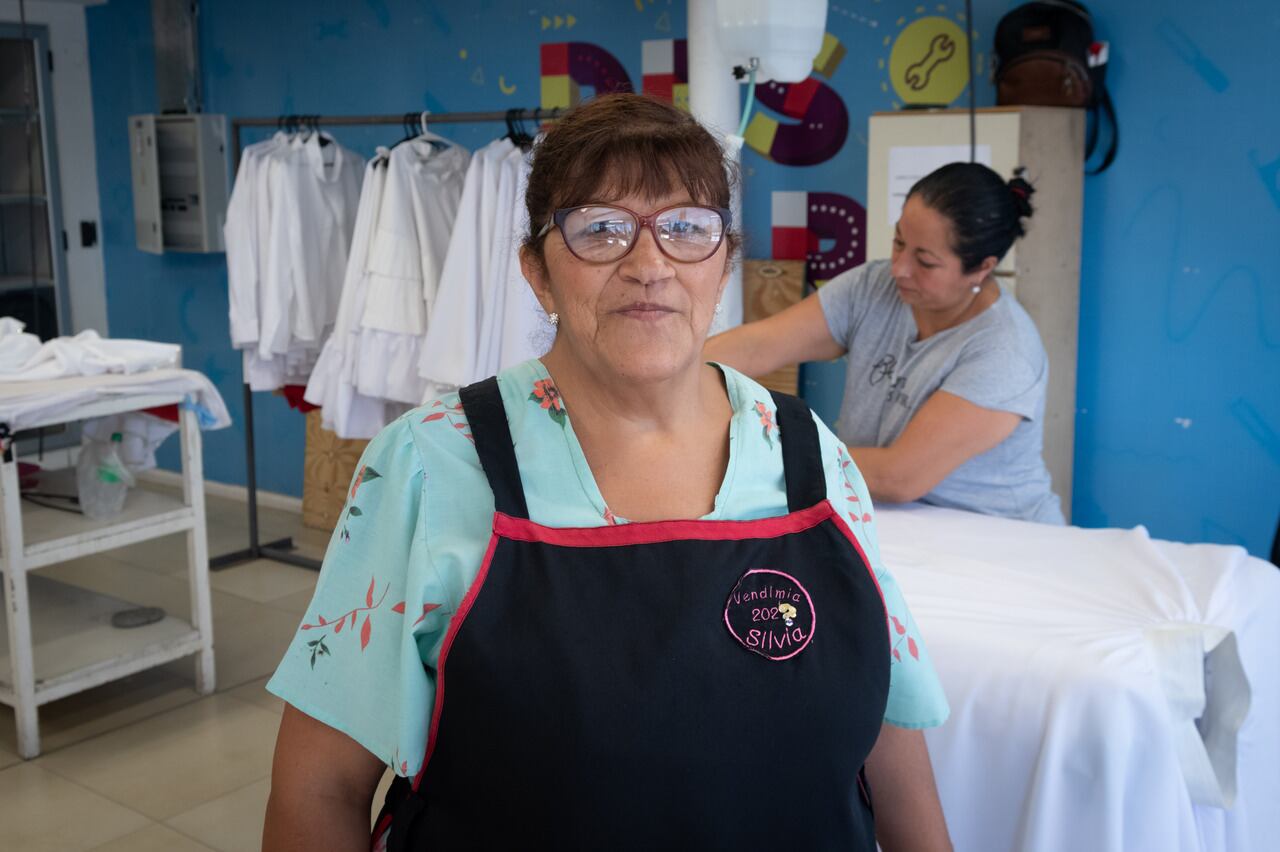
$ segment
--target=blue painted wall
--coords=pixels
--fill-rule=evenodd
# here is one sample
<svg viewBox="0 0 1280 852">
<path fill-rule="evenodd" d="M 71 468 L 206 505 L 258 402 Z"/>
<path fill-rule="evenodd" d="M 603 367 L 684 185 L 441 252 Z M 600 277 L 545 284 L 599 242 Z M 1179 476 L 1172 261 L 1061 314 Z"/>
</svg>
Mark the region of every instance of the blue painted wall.
<svg viewBox="0 0 1280 852">
<path fill-rule="evenodd" d="M 1078 524 L 1127 526 L 1143 522 L 1162 538 L 1242 543 L 1259 555 L 1268 549 L 1280 509 L 1280 137 L 1280 111 L 1271 108 L 1280 80 L 1270 45 L 1280 34 L 1280 11 L 1262 0 L 1243 0 L 1231 10 L 1174 0 L 1154 15 L 1131 3 L 1093 2 L 1100 34 L 1115 44 L 1110 85 L 1123 117 L 1124 146 L 1113 170 L 1087 182 L 1074 515 Z M 204 0 L 201 21 L 206 110 L 236 116 L 299 112 L 364 113 L 501 109 L 540 105 L 540 44 L 570 41 L 597 44 L 621 61 L 637 90 L 641 87 L 641 41 L 685 37 L 685 4 L 669 0 L 414 2 L 395 0 L 249 3 Z M 225 266 L 222 255 L 149 257 L 134 248 L 125 116 L 155 109 L 149 1 L 115 0 L 88 11 L 111 334 L 181 342 L 189 365 L 210 374 L 237 416 L 237 428 L 208 436 L 207 473 L 213 480 L 244 482 L 239 359 L 227 343 Z M 902 0 L 843 0 L 831 4 L 828 27 L 844 54 L 814 79 L 839 94 L 851 126 L 837 154 L 814 166 L 785 166 L 749 149 L 743 154 L 748 256 L 769 256 L 772 191 L 837 191 L 860 202 L 866 195 L 866 117 L 900 101 L 887 76 L 894 44 L 923 17 L 958 20 L 960 3 L 920 5 Z M 278 399 L 262 393 L 255 398 L 261 487 L 297 495 L 301 489 L 303 421 Z M 974 25 L 980 69 L 986 68 L 995 22 L 1014 3 L 977 0 Z M 810 371 L 806 391 L 818 410 L 833 414 L 840 394 L 839 369 Z M 343 130 L 341 140 L 366 152 L 399 134 L 387 128 Z M 501 133 L 498 127 L 458 126 L 447 134 L 473 148 Z M 993 91 L 982 73 L 977 102 L 991 104 Z"/>
</svg>

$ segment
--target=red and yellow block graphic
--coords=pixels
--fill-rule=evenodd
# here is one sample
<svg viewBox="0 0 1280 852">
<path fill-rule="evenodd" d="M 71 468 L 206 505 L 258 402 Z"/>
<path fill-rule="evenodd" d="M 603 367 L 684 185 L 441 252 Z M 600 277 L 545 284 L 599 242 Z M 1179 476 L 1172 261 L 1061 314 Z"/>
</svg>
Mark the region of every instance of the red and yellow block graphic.
<svg viewBox="0 0 1280 852">
<path fill-rule="evenodd" d="M 545 43 L 541 47 L 541 106 L 545 109 L 559 108 L 564 109 L 574 106 L 581 100 L 581 86 L 593 87 L 596 94 L 634 91 L 631 81 L 621 63 L 608 51 L 594 44 L 574 42 Z"/>
<path fill-rule="evenodd" d="M 849 124 L 848 113 L 842 99 L 831 87 L 811 75 L 800 83 L 786 84 L 770 81 L 756 88 L 756 96 L 760 104 L 799 123 L 783 123 L 762 111 L 754 113 L 745 134 L 746 145 L 772 161 L 785 165 L 802 166 L 822 163 L 834 156 L 842 147 L 847 137 Z M 837 38 L 828 33 L 824 37 L 822 49 L 814 62 L 814 71 L 828 78 L 836 71 L 846 52 Z"/>
<path fill-rule="evenodd" d="M 642 93 L 673 103 L 680 109 L 688 111 L 688 76 L 687 43 L 686 39 L 659 39 L 642 41 Z"/>
<path fill-rule="evenodd" d="M 815 286 L 820 286 L 833 277 L 865 262 L 866 211 L 862 205 L 848 196 L 830 192 L 776 191 L 772 193 L 771 214 L 771 257 L 775 259 L 802 259 L 806 261 L 806 279 Z"/>
</svg>

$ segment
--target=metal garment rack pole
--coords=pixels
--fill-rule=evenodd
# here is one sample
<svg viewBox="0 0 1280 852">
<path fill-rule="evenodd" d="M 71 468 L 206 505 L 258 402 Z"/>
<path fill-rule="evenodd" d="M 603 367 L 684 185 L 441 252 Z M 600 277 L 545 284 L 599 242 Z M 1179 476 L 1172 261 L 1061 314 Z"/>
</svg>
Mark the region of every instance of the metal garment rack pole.
<svg viewBox="0 0 1280 852">
<path fill-rule="evenodd" d="M 256 476 L 256 457 L 253 415 L 253 392 L 246 381 L 243 386 L 246 461 L 247 474 L 246 480 L 249 535 L 249 547 L 212 558 L 209 563 L 210 570 L 222 570 L 247 561 L 266 559 L 319 571 L 321 561 L 295 554 L 292 537 L 287 537 L 264 543 L 260 541 Z M 281 126 L 286 118 L 305 120 L 311 125 L 323 127 L 346 126 L 405 125 L 410 116 L 423 116 L 420 110 L 396 114 L 339 116 L 335 115 L 311 115 L 235 118 L 231 122 L 231 140 L 233 156 L 233 176 L 238 174 L 242 150 L 241 129 L 247 127 L 268 128 Z M 501 122 L 511 120 L 549 120 L 560 116 L 561 109 L 520 109 L 484 112 L 426 113 L 427 124 L 448 124 Z"/>
</svg>

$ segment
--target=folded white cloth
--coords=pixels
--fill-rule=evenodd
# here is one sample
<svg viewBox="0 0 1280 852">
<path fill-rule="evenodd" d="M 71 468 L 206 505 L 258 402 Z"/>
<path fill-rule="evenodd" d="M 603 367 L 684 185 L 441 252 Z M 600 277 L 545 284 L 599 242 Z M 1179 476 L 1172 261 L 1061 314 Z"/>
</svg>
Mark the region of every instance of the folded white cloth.
<svg viewBox="0 0 1280 852">
<path fill-rule="evenodd" d="M 88 330 L 73 337 L 54 338 L 41 345 L 33 335 L 21 333 L 22 323 L 7 316 L 0 324 L 0 382 L 40 382 L 70 376 L 89 376 L 107 373 L 130 374 L 156 369 L 178 367 L 181 349 L 178 345 L 131 339 L 104 339 L 96 331 Z"/>
<path fill-rule="evenodd" d="M 36 335 L 24 332 L 25 324 L 12 317 L 0 317 L 0 374 L 7 374 L 19 371 L 40 349 L 42 343 Z"/>
<path fill-rule="evenodd" d="M 122 396 L 180 396 L 198 415 L 201 428 L 205 430 L 219 429 L 231 424 L 231 417 L 219 392 L 207 377 L 197 371 L 178 369 L 164 369 L 128 375 L 109 375 L 71 377 L 44 381 L 11 382 L 0 379 L 0 421 L 12 432 L 80 419 L 75 415 L 89 403 Z"/>
</svg>

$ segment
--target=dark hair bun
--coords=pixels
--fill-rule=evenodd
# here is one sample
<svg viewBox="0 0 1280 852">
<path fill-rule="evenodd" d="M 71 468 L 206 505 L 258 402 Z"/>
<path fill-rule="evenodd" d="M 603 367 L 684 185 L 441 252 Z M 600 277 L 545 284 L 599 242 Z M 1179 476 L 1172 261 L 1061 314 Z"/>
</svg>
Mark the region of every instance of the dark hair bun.
<svg viewBox="0 0 1280 852">
<path fill-rule="evenodd" d="M 1034 210 L 1030 202 L 1030 198 L 1036 190 L 1023 176 L 1025 169 L 1019 168 L 1014 171 L 1014 177 L 1007 182 L 1007 186 L 1013 198 L 1019 218 L 1030 218 L 1033 214 Z"/>
<path fill-rule="evenodd" d="M 1023 219 L 1032 215 L 1030 197 L 1035 190 L 1023 177 L 1023 169 L 1018 167 L 1009 181 L 989 167 L 978 163 L 954 162 L 943 166 L 920 179 L 910 190 L 908 197 L 915 197 L 948 220 L 951 227 L 951 246 L 967 273 L 975 270 L 989 257 L 1002 259 L 1016 239 L 1024 235 Z"/>
</svg>

